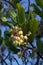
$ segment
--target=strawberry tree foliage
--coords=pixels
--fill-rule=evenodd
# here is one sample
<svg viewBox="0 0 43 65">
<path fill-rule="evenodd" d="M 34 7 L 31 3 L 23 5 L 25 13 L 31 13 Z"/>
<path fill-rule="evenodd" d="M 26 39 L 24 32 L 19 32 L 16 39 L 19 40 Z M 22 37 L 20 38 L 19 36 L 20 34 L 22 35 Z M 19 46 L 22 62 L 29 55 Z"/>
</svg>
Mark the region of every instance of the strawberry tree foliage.
<svg viewBox="0 0 43 65">
<path fill-rule="evenodd" d="M 8 17 L 5 16 L 5 15 L 4 15 L 0 17 L 1 22 L 3 22 L 5 25 L 8 26 L 10 29 L 8 31 L 5 31 L 4 40 L 6 41 L 4 42 L 5 44 L 8 45 L 9 48 L 12 49 L 13 52 L 14 48 L 16 48 L 17 46 L 24 46 L 24 45 L 27 45 L 28 44 L 27 42 L 29 38 L 28 37 L 31 35 L 31 39 L 34 38 L 34 36 L 36 32 L 38 27 L 38 23 L 37 20 L 35 18 L 32 18 L 31 20 L 26 20 L 26 15 L 23 8 L 18 2 L 15 6 L 16 6 L 16 9 L 14 10 L 13 9 L 9 9 L 9 11 L 7 13 L 8 13 Z M 10 22 L 8 21 L 8 17 L 10 17 L 11 18 L 12 22 Z M 10 44 L 11 44 L 11 47 L 10 47 Z M 36 25 L 34 26 L 34 25 Z M 31 32 L 29 33 L 29 32 Z M 7 38 L 9 38 L 7 39 Z M 14 48 L 13 47 L 14 46 Z M 30 34 L 31 33 L 31 34 Z M 31 40 L 30 40 L 31 41 Z M 12 48 L 13 48 L 13 49 Z"/>
<path fill-rule="evenodd" d="M 36 36 L 36 33 L 38 29 L 38 22 L 35 17 L 33 11 L 29 11 L 27 15 L 24 10 L 24 9 L 19 2 L 19 0 L 14 1 L 16 0 L 11 1 L 13 0 L 6 1 L 8 0 L 3 0 L 1 1 L 0 2 L 0 21 L 1 25 L 6 26 L 10 27 L 8 28 L 10 29 L 4 32 L 4 37 L 1 36 L 1 29 L 0 32 L 0 47 L 2 45 L 6 45 L 8 49 L 14 53 L 14 54 L 18 54 L 18 56 L 19 56 L 24 59 L 25 59 L 25 54 L 26 50 L 28 50 L 30 45 L 32 45 L 32 47 L 34 47 L 29 49 L 32 49 L 32 54 L 30 54 L 30 57 L 33 57 L 34 55 L 34 53 L 39 51 L 41 54 L 43 51 L 43 49 L 40 48 L 43 47 L 43 43 L 41 46 L 40 42 L 42 42 L 37 39 L 37 42 L 38 51 L 37 51 L 37 50 L 32 44 L 33 41 L 35 36 Z M 37 8 L 35 4 L 32 4 L 33 8 L 34 6 L 35 13 L 40 15 L 42 18 L 42 13 L 41 15 L 42 12 Z M 3 4 L 8 5 L 8 10 L 6 10 L 6 7 L 5 9 L 3 5 L 5 5 Z M 43 4 L 39 4 L 40 1 L 36 3 L 41 7 L 42 5 L 43 7 Z M 35 0 L 37 1 L 39 0 Z M 10 18 L 10 22 L 9 20 Z M 43 0 L 41 0 L 41 1 L 42 1 Z M 35 11 L 35 9 L 36 9 L 36 10 Z M 41 12 L 41 13 L 40 14 L 40 12 Z"/>
<path fill-rule="evenodd" d="M 43 0 L 38 0 L 40 1 L 36 0 L 35 0 L 36 4 L 32 4 L 33 7 L 36 14 L 40 16 L 42 19 L 43 17 Z"/>
<path fill-rule="evenodd" d="M 41 20 L 40 21 L 38 32 L 38 36 L 39 36 L 37 40 L 37 47 L 38 49 L 42 54 L 43 50 L 43 42 L 41 42 L 40 38 L 43 37 L 43 0 L 35 0 L 36 4 L 32 4 L 33 7 L 36 14 L 40 16 Z"/>
</svg>

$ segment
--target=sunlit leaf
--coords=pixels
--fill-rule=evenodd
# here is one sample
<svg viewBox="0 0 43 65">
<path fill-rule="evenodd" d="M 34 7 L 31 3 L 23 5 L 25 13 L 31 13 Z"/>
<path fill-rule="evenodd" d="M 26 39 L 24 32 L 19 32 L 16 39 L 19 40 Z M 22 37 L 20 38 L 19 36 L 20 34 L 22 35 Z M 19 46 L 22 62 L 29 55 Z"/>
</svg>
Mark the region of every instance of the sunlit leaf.
<svg viewBox="0 0 43 65">
<path fill-rule="evenodd" d="M 28 24 L 29 26 L 29 32 L 30 30 L 32 34 L 31 35 L 29 39 L 31 42 L 33 40 L 35 35 L 38 28 L 38 21 L 37 20 L 33 18 L 33 19 L 30 20 Z"/>
<path fill-rule="evenodd" d="M 1 21 L 3 24 L 3 25 L 11 27 L 10 23 L 9 23 L 7 18 L 5 17 L 1 17 Z"/>
<path fill-rule="evenodd" d="M 12 20 L 13 25 L 14 24 L 17 24 L 17 13 L 16 15 L 15 11 L 11 10 L 9 10 L 9 15 Z"/>
<path fill-rule="evenodd" d="M 1 19 L 4 23 L 5 21 L 6 23 L 7 19 L 6 17 L 2 17 Z"/>
</svg>

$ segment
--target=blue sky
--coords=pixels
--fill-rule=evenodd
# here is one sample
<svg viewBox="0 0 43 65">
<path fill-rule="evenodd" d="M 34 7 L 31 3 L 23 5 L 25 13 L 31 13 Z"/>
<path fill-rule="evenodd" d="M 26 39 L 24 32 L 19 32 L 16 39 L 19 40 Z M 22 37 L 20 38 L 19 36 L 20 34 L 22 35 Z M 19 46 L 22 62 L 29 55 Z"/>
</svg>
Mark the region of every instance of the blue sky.
<svg viewBox="0 0 43 65">
<path fill-rule="evenodd" d="M 25 12 L 28 11 L 28 0 L 21 0 L 21 2 L 20 2 L 23 7 L 24 7 L 25 11 Z M 35 0 L 30 0 L 30 4 L 33 3 L 35 3 Z M 25 8 L 26 8 L 27 9 L 25 9 Z"/>
</svg>

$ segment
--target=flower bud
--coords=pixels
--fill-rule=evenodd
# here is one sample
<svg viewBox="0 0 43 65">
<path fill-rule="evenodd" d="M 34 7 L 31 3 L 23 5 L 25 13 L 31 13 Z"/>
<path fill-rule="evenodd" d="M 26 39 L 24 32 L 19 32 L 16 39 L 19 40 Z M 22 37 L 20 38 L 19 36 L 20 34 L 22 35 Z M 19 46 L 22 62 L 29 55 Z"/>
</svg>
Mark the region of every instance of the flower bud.
<svg viewBox="0 0 43 65">
<path fill-rule="evenodd" d="M 16 31 L 18 28 L 18 26 L 15 26 Z"/>
<path fill-rule="evenodd" d="M 12 34 L 11 37 L 12 38 L 15 36 Z"/>
<path fill-rule="evenodd" d="M 20 37 L 17 37 L 17 40 L 20 41 Z"/>
<path fill-rule="evenodd" d="M 21 52 L 18 52 L 18 56 L 20 57 L 21 56 Z"/>
<path fill-rule="evenodd" d="M 19 43 L 16 39 L 15 42 L 17 45 Z"/>
<path fill-rule="evenodd" d="M 23 40 L 21 38 L 20 43 L 23 43 Z"/>
<path fill-rule="evenodd" d="M 12 26 L 12 30 L 13 29 L 16 27 Z"/>
<path fill-rule="evenodd" d="M 23 31 L 19 31 L 18 34 L 21 35 L 23 34 Z"/>
<path fill-rule="evenodd" d="M 14 39 L 17 40 L 17 36 L 14 36 Z"/>
<path fill-rule="evenodd" d="M 21 44 L 21 42 L 19 42 L 19 47 Z"/>
<path fill-rule="evenodd" d="M 27 35 L 30 36 L 32 33 L 29 31 Z"/>
<path fill-rule="evenodd" d="M 23 35 L 20 35 L 20 38 L 23 39 Z"/>
<path fill-rule="evenodd" d="M 23 36 L 25 37 L 23 38 L 27 40 L 29 38 L 27 36 Z"/>
<path fill-rule="evenodd" d="M 13 30 L 11 28 L 9 32 L 12 32 Z"/>
</svg>

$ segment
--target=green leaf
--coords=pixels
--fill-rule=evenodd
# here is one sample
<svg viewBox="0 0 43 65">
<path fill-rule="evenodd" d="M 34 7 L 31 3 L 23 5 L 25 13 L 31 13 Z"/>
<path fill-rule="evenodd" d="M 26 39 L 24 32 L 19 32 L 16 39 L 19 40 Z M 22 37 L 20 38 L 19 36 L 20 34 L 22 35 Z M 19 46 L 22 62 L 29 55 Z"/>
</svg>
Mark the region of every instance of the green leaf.
<svg viewBox="0 0 43 65">
<path fill-rule="evenodd" d="M 24 8 L 18 3 L 17 2 L 17 6 L 18 16 L 18 24 L 20 25 L 24 23 L 25 21 L 25 15 Z"/>
<path fill-rule="evenodd" d="M 1 20 L 4 22 L 8 21 L 7 20 L 7 18 L 5 17 L 1 17 Z"/>
<path fill-rule="evenodd" d="M 9 13 L 10 17 L 14 18 L 12 19 L 16 18 L 17 15 L 14 10 L 9 10 Z"/>
<path fill-rule="evenodd" d="M 3 25 L 11 27 L 11 26 L 6 17 L 1 17 L 1 21 L 3 24 Z"/>
<path fill-rule="evenodd" d="M 43 41 L 42 43 L 40 39 L 37 39 L 37 42 L 36 42 L 38 50 L 40 53 L 43 53 Z"/>
<path fill-rule="evenodd" d="M 29 30 L 27 30 L 28 28 L 27 27 L 27 23 L 25 22 L 19 27 L 21 27 L 24 35 L 26 35 L 27 34 Z"/>
<path fill-rule="evenodd" d="M 13 25 L 17 24 L 17 15 L 14 10 L 9 10 L 9 16 L 11 17 Z"/>
<path fill-rule="evenodd" d="M 38 6 L 40 6 L 43 10 L 43 0 L 35 0 Z"/>
<path fill-rule="evenodd" d="M 43 12 L 36 6 L 38 5 L 32 4 L 33 8 L 34 8 L 34 12 L 39 15 L 39 16 L 43 18 Z"/>
<path fill-rule="evenodd" d="M 28 23 L 29 27 L 29 31 L 33 34 L 30 35 L 29 41 L 33 41 L 35 35 L 38 28 L 38 21 L 36 19 L 32 18 Z"/>
</svg>

